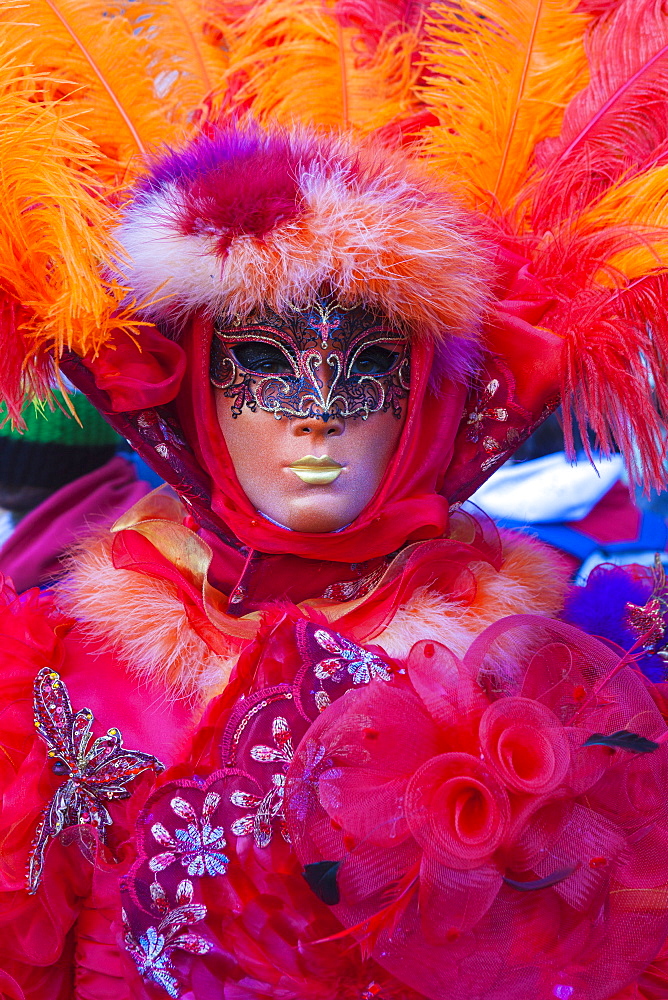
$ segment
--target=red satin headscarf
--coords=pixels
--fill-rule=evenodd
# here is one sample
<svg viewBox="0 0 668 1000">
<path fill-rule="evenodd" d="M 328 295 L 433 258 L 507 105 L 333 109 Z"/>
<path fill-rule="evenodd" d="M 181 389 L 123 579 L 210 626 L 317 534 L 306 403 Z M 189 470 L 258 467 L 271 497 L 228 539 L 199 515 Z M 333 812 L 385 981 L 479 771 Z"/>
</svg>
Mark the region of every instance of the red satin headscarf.
<svg viewBox="0 0 668 1000">
<path fill-rule="evenodd" d="M 466 389 L 445 381 L 437 395 L 428 386 L 434 351 L 430 344 L 418 344 L 412 349 L 411 387 L 405 424 L 396 453 L 375 496 L 354 522 L 336 533 L 306 533 L 279 527 L 258 514 L 245 495 L 238 481 L 216 416 L 214 391 L 209 380 L 209 355 L 212 333 L 212 323 L 198 316 L 191 324 L 182 343 L 188 357 L 186 372 L 176 403 L 177 411 L 187 439 L 212 482 L 211 510 L 245 545 L 265 553 L 289 553 L 307 558 L 341 562 L 360 562 L 396 551 L 403 543 L 442 535 L 447 525 L 449 503 L 439 492 L 440 480 L 451 459 L 455 432 L 461 418 Z"/>
<path fill-rule="evenodd" d="M 441 537 L 447 528 L 449 504 L 469 496 L 515 448 L 557 401 L 560 340 L 536 325 L 551 302 L 543 287 L 528 272 L 524 260 L 504 250 L 498 257 L 497 305 L 484 330 L 488 350 L 477 390 L 452 382 L 445 375 L 433 385 L 434 345 L 425 339 L 412 345 L 411 386 L 406 419 L 397 451 L 374 498 L 352 524 L 335 533 L 304 533 L 283 528 L 262 517 L 249 502 L 238 481 L 216 416 L 214 391 L 209 378 L 209 357 L 213 326 L 211 319 L 193 314 L 177 344 L 150 325 L 143 327 L 138 344 L 127 339 L 104 346 L 95 358 L 65 363 L 63 369 L 147 461 L 187 502 L 215 550 L 220 542 L 266 554 L 279 554 L 332 563 L 359 563 L 392 553 L 408 542 Z"/>
</svg>

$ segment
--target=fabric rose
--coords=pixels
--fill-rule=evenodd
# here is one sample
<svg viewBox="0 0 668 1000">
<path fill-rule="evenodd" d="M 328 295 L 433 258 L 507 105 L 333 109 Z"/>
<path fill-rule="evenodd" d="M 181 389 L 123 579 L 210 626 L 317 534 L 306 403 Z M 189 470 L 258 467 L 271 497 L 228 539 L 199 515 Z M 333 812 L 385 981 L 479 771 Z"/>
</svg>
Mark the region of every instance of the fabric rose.
<svg viewBox="0 0 668 1000">
<path fill-rule="evenodd" d="M 352 841 L 388 846 L 402 842 L 409 834 L 403 803 L 406 787 L 410 778 L 427 762 L 444 749 L 436 725 L 413 692 L 393 687 L 387 691 L 383 681 L 382 685 L 370 684 L 355 692 L 355 710 L 350 719 L 345 718 L 341 726 L 335 725 L 323 735 L 329 748 L 329 756 L 336 761 L 336 777 L 319 781 L 318 790 L 319 803 L 334 823 L 345 830 Z"/>
<path fill-rule="evenodd" d="M 480 746 L 485 759 L 505 786 L 517 793 L 541 796 L 555 791 L 562 782 L 569 768 L 570 756 L 569 745 L 562 725 L 552 711 L 541 703 L 522 697 L 508 697 L 495 702 L 488 707 L 479 723 Z"/>
<path fill-rule="evenodd" d="M 645 683 L 615 650 L 561 622 L 527 615 L 499 620 L 478 636 L 462 659 L 436 642 L 419 641 L 390 682 L 373 682 L 333 702 L 313 723 L 296 753 L 287 778 L 286 821 L 299 862 L 323 871 L 337 890 L 336 917 L 384 968 L 431 1000 L 513 1000 L 567 996 L 596 1000 L 614 996 L 656 955 L 668 931 L 668 826 L 666 724 Z M 309 785 L 309 810 L 297 809 L 308 775 L 308 741 L 317 741 L 338 776 Z"/>
<path fill-rule="evenodd" d="M 404 815 L 413 836 L 426 853 L 446 865 L 456 869 L 466 869 L 478 867 L 490 858 L 501 843 L 508 828 L 510 809 L 507 793 L 483 762 L 468 754 L 454 752 L 436 756 L 419 768 L 408 783 L 404 804 Z"/>
</svg>

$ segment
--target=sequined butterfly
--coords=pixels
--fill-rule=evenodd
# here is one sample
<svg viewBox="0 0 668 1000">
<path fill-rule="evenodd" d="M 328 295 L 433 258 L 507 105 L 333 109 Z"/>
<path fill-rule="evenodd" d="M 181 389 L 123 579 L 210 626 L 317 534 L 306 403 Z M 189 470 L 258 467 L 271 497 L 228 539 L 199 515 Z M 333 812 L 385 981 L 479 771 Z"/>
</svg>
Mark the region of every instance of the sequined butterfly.
<svg viewBox="0 0 668 1000">
<path fill-rule="evenodd" d="M 153 755 L 124 748 L 121 733 L 113 727 L 106 734 L 95 739 L 91 747 L 93 714 L 87 707 L 73 713 L 67 688 L 57 672 L 44 667 L 37 676 L 34 685 L 34 721 L 36 733 L 48 745 L 47 756 L 54 760 L 53 771 L 68 778 L 57 790 L 41 814 L 29 858 L 27 877 L 28 892 L 33 894 L 39 886 L 43 872 L 45 851 L 50 841 L 67 828 L 82 825 L 96 830 L 101 841 L 105 839 L 106 828 L 112 824 L 112 818 L 104 802 L 128 798 L 132 792 L 125 786 L 141 772 L 152 768 L 157 774 L 165 768 Z"/>
</svg>

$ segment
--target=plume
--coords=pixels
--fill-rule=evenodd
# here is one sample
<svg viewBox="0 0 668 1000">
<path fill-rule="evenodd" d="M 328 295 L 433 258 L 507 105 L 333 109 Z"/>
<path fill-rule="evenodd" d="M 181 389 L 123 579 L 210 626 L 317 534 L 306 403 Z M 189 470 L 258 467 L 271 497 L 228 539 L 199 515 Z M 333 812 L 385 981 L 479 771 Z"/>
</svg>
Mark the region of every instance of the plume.
<svg viewBox="0 0 668 1000">
<path fill-rule="evenodd" d="M 418 95 L 440 123 L 426 132 L 423 151 L 439 171 L 458 178 L 469 204 L 500 216 L 516 207 L 521 187 L 532 173 L 535 147 L 540 141 L 560 133 L 564 106 L 576 95 L 588 78 L 583 38 L 591 17 L 577 11 L 577 0 L 462 0 L 455 10 L 449 3 L 433 3 L 426 15 L 423 79 Z"/>
<path fill-rule="evenodd" d="M 56 359 L 64 346 L 76 345 L 79 351 L 96 346 L 100 331 L 110 327 L 121 289 L 100 279 L 99 267 L 109 267 L 119 252 L 107 234 L 115 212 L 87 179 L 97 164 L 99 153 L 76 119 L 70 119 L 51 103 L 36 104 L 17 91 L 0 95 L 0 200 L 3 205 L 3 222 L 0 228 L 0 318 L 3 350 L 0 355 L 0 393 L 8 402 L 11 414 L 18 419 L 23 391 L 46 394 L 54 366 L 46 349 L 54 347 Z"/>
<path fill-rule="evenodd" d="M 592 284 L 562 304 L 548 322 L 564 339 L 562 382 L 562 399 L 567 450 L 573 451 L 573 415 L 582 433 L 586 450 L 592 455 L 583 432 L 590 426 L 596 437 L 596 448 L 607 454 L 618 449 L 625 455 L 633 480 L 661 490 L 665 482 L 665 422 L 668 415 L 668 401 L 666 360 L 668 348 L 664 318 L 668 276 L 665 270 L 656 270 L 610 289 Z"/>
<path fill-rule="evenodd" d="M 530 259 L 532 271 L 544 282 L 555 303 L 541 322 L 563 338 L 562 387 L 567 445 L 571 449 L 574 420 L 587 443 L 586 426 L 591 426 L 601 451 L 623 450 L 635 477 L 657 487 L 664 483 L 664 422 L 668 416 L 668 350 L 662 302 L 667 290 L 668 222 L 668 22 L 659 0 L 600 0 L 589 2 L 463 0 L 458 11 L 434 3 L 427 12 L 424 84 L 418 89 L 426 107 L 439 117 L 439 125 L 426 130 L 422 150 L 437 168 L 463 178 L 465 198 L 494 221 L 497 239 Z"/>
<path fill-rule="evenodd" d="M 617 7 L 624 0 L 580 0 L 576 11 L 592 14 L 596 17 L 605 16 Z"/>
<path fill-rule="evenodd" d="M 590 68 L 590 83 L 570 103 L 565 111 L 560 134 L 541 143 L 536 149 L 536 160 L 543 177 L 533 196 L 532 224 L 535 231 L 544 231 L 566 217 L 589 206 L 614 185 L 668 163 L 668 21 L 660 0 L 627 0 L 614 6 L 607 15 L 600 18 L 589 35 L 586 47 Z"/>
<path fill-rule="evenodd" d="M 366 133 L 413 113 L 417 107 L 412 89 L 420 73 L 415 59 L 418 46 L 417 30 L 400 21 L 407 4 L 396 5 L 386 2 L 379 5 L 346 3 L 341 10 L 308 0 L 263 0 L 250 6 L 232 27 L 228 75 L 228 111 L 237 114 L 250 111 L 259 122 L 274 121 L 290 124 L 297 122 L 333 127 L 353 127 Z M 377 8 L 382 7 L 382 21 L 373 23 Z M 223 19 L 226 4 L 213 7 Z"/>
<path fill-rule="evenodd" d="M 387 31 L 409 29 L 419 33 L 424 18 L 424 14 L 429 5 L 429 0 L 335 0 L 331 8 L 333 14 L 344 27 L 355 27 L 366 41 L 376 45 L 380 42 Z"/>
<path fill-rule="evenodd" d="M 221 32 L 212 15 L 194 0 L 170 0 L 169 4 L 96 0 L 25 0 L 19 5 L 5 4 L 0 11 L 0 26 L 3 48 L 14 52 L 15 63 L 23 65 L 20 80 L 0 79 L 2 87 L 17 87 L 25 92 L 32 88 L 32 101 L 50 103 L 56 113 L 78 116 L 100 152 L 96 172 L 122 188 L 142 166 L 142 156 L 168 143 L 178 142 L 193 130 L 193 114 L 221 81 L 227 60 Z"/>
<path fill-rule="evenodd" d="M 665 422 L 668 417 L 668 341 L 665 330 L 665 299 L 668 288 L 668 20 L 657 0 L 624 0 L 604 7 L 589 28 L 585 46 L 589 63 L 589 83 L 565 108 L 560 135 L 546 138 L 536 148 L 535 169 L 525 203 L 531 234 L 531 256 L 535 272 L 552 286 L 557 304 L 545 322 L 564 338 L 562 395 L 567 443 L 571 448 L 573 416 L 582 431 L 591 426 L 603 451 L 623 450 L 635 478 L 660 489 L 665 481 Z"/>
</svg>

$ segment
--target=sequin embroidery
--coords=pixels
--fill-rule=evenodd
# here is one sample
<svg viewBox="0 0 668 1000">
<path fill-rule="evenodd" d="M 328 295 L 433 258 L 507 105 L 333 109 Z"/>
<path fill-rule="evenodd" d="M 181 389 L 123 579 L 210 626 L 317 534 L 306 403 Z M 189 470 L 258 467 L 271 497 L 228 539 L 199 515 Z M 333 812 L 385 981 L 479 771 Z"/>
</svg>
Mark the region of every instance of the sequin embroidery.
<svg viewBox="0 0 668 1000">
<path fill-rule="evenodd" d="M 136 963 L 139 973 L 145 981 L 152 982 L 161 987 L 171 997 L 176 999 L 182 995 L 179 973 L 172 961 L 172 953 L 177 949 L 200 955 L 208 953 L 212 947 L 211 943 L 188 928 L 206 918 L 207 906 L 192 903 L 194 888 L 192 881 L 184 880 L 177 886 L 175 907 L 170 907 L 165 891 L 156 881 L 151 886 L 151 896 L 155 907 L 163 917 L 157 926 L 150 926 L 137 939 L 132 933 L 125 910 L 123 916 L 125 930 L 124 941 L 125 947 Z"/>
<path fill-rule="evenodd" d="M 217 950 L 219 928 L 208 922 L 204 940 L 181 928 L 170 929 L 165 899 L 173 900 L 174 886 L 185 869 L 190 880 L 191 904 L 197 899 L 197 920 L 207 920 L 205 901 L 216 898 L 217 889 L 208 880 L 218 878 L 218 888 L 226 892 L 221 876 L 235 884 L 235 870 L 241 857 L 268 848 L 274 857 L 289 857 L 285 797 L 289 793 L 291 808 L 306 818 L 317 805 L 322 784 L 340 779 L 341 772 L 321 743 L 311 740 L 304 746 L 306 779 L 298 789 L 289 789 L 288 776 L 296 748 L 319 711 L 354 685 L 392 678 L 392 666 L 380 659 L 381 651 L 368 651 L 324 627 L 302 618 L 293 623 L 287 618 L 276 626 L 276 640 L 282 650 L 288 636 L 300 667 L 291 682 L 264 687 L 240 702 L 225 722 L 223 731 L 215 734 L 214 771 L 207 776 L 182 777 L 160 787 L 147 802 L 139 821 L 138 856 L 121 889 L 128 924 L 126 944 L 144 980 L 158 985 L 171 997 L 189 997 L 194 989 L 198 954 Z M 330 676 L 316 679 L 315 668 L 325 660 L 335 660 Z M 165 915 L 155 905 L 161 899 Z M 194 941 L 190 949 L 183 942 Z"/>
<path fill-rule="evenodd" d="M 625 605 L 626 623 L 642 643 L 643 649 L 654 649 L 664 660 L 668 658 L 663 641 L 667 632 L 666 616 L 668 612 L 668 603 L 665 596 L 667 586 L 665 573 L 660 554 L 656 553 L 652 571 L 653 583 L 653 590 L 647 602 L 642 607 L 629 602 Z"/>
<path fill-rule="evenodd" d="M 293 308 L 282 317 L 268 309 L 255 313 L 241 324 L 217 326 L 212 345 L 210 376 L 213 383 L 232 403 L 232 415 L 237 417 L 246 405 L 253 413 L 257 408 L 272 413 L 279 419 L 283 416 L 297 418 L 318 417 L 326 421 L 332 418 L 367 417 L 373 413 L 391 410 L 398 418 L 402 412 L 402 401 L 408 396 L 410 375 L 409 347 L 405 336 L 391 326 L 386 318 L 361 306 L 347 309 L 334 302 L 323 299 L 304 309 Z M 278 371 L 264 372 L 247 367 L 233 351 L 236 346 L 250 343 L 266 344 L 282 362 Z M 386 353 L 389 363 L 387 370 L 365 374 L 359 358 L 370 347 Z"/>
<path fill-rule="evenodd" d="M 319 679 L 339 680 L 347 673 L 351 676 L 354 684 L 368 684 L 374 676 L 384 681 L 390 681 L 392 676 L 387 664 L 375 654 L 347 640 L 341 636 L 330 633 L 322 629 L 318 629 L 313 633 L 313 637 L 320 647 L 335 655 L 320 660 L 314 667 L 315 676 Z"/>
<path fill-rule="evenodd" d="M 69 827 L 82 825 L 97 831 L 100 840 L 104 843 L 106 828 L 114 822 L 104 802 L 129 798 L 132 792 L 125 786 L 142 772 L 151 768 L 158 774 L 164 766 L 152 755 L 124 748 L 121 733 L 113 727 L 103 736 L 96 738 L 90 747 L 94 715 L 87 707 L 73 713 L 67 688 L 57 672 L 44 668 L 37 675 L 34 685 L 34 721 L 36 733 L 47 745 L 47 756 L 54 761 L 54 771 L 67 779 L 57 790 L 41 814 L 29 857 L 27 879 L 28 892 L 35 893 L 42 878 L 45 852 L 49 842 Z"/>
<path fill-rule="evenodd" d="M 178 860 L 190 876 L 196 876 L 226 874 L 229 859 L 222 850 L 227 845 L 222 827 L 212 826 L 212 817 L 221 799 L 219 794 L 210 792 L 206 795 L 202 808 L 202 814 L 200 818 L 189 801 L 179 796 L 172 798 L 170 804 L 172 812 L 187 824 L 183 827 L 176 827 L 172 835 L 162 823 L 154 823 L 150 830 L 155 840 L 168 850 L 151 858 L 149 867 L 155 873 L 160 872 Z"/>
<path fill-rule="evenodd" d="M 285 773 L 294 755 L 294 749 L 291 731 L 286 719 L 277 715 L 272 724 L 272 735 L 276 746 L 256 745 L 251 748 L 250 754 L 252 759 L 262 763 L 283 762 L 283 771 L 272 775 L 272 784 L 269 790 L 263 797 L 239 790 L 232 791 L 230 802 L 237 807 L 252 810 L 232 823 L 231 830 L 237 836 L 244 836 L 252 833 L 256 845 L 261 848 L 267 847 L 272 839 L 274 821 L 278 821 L 281 833 L 285 840 L 290 842 L 283 814 L 285 786 Z"/>
</svg>

